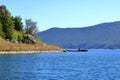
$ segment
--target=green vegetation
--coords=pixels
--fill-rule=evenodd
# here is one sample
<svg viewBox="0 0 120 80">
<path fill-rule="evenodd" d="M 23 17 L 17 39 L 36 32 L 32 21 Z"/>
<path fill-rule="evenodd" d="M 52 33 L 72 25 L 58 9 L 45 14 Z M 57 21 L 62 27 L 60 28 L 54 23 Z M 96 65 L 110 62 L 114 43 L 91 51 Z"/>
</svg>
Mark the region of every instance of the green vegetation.
<svg viewBox="0 0 120 80">
<path fill-rule="evenodd" d="M 20 42 L 23 42 L 24 36 L 26 34 L 31 34 L 31 36 L 34 32 L 32 31 L 35 31 L 36 27 L 37 29 L 36 23 L 34 23 L 31 19 L 29 22 L 29 18 L 27 21 L 26 19 L 26 27 L 24 32 L 24 27 L 22 22 L 22 18 L 19 16 L 14 16 L 16 17 L 11 16 L 10 12 L 5 8 L 7 7 L 3 5 L 1 6 L 0 7 L 0 36 L 5 39 L 9 39 L 11 41 L 16 40 Z"/>
<path fill-rule="evenodd" d="M 30 19 L 26 19 L 25 23 L 27 24 L 24 26 L 23 27 L 22 18 L 19 16 L 11 16 L 10 12 L 5 8 L 7 7 L 3 5 L 1 6 L 0 7 L 0 51 L 11 51 L 16 50 L 14 51 L 29 50 L 29 51 L 33 50 L 31 51 L 36 50 L 60 50 L 60 48 L 54 46 L 50 46 L 46 45 L 47 46 L 42 45 L 45 44 L 36 36 L 35 35 L 38 29 L 37 30 L 37 25 L 35 24 L 38 24 Z"/>
<path fill-rule="evenodd" d="M 20 32 L 23 32 L 23 26 L 24 28 L 22 21 L 21 23 L 22 19 L 22 18 L 19 17 L 21 16 L 14 16 L 16 17 L 12 17 L 12 18 L 14 22 L 14 29 Z"/>
</svg>

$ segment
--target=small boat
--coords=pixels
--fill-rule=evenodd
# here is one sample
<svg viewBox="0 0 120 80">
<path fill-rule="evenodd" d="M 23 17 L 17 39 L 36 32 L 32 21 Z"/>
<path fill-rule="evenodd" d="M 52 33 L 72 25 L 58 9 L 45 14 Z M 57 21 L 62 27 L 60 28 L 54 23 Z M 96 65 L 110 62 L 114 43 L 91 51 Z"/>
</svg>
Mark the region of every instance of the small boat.
<svg viewBox="0 0 120 80">
<path fill-rule="evenodd" d="M 86 49 L 80 49 L 79 47 L 78 51 L 83 52 L 88 52 L 88 50 Z"/>
<path fill-rule="evenodd" d="M 83 49 L 77 48 L 79 49 L 66 49 L 62 51 L 64 52 L 88 52 L 88 50 L 87 49 Z"/>
</svg>

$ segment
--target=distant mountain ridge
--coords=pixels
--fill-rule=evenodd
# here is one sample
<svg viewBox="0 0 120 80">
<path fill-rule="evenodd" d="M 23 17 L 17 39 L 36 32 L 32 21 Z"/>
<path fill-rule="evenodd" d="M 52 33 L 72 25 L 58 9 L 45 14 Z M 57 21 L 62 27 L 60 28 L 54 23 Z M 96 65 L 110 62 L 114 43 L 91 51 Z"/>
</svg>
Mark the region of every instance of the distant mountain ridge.
<svg viewBox="0 0 120 80">
<path fill-rule="evenodd" d="M 118 21 L 114 22 L 104 23 L 92 26 L 81 28 L 52 28 L 42 32 L 38 33 L 38 35 L 42 41 L 43 41 L 48 44 L 51 44 L 59 46 L 63 48 L 82 48 L 103 49 L 116 49 L 120 48 L 120 21 Z"/>
</svg>

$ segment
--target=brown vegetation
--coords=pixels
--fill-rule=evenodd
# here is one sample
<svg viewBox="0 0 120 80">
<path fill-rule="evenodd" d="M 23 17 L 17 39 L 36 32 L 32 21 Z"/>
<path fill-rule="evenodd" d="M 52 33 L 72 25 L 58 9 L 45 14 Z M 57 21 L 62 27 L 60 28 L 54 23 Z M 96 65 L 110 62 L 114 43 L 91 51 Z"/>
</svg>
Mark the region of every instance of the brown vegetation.
<svg viewBox="0 0 120 80">
<path fill-rule="evenodd" d="M 0 41 L 0 51 L 58 51 L 62 50 L 62 49 L 56 46 L 48 45 L 43 46 L 45 45 L 36 45 L 38 44 L 35 45 L 29 44 L 15 43 L 3 41 Z"/>
</svg>

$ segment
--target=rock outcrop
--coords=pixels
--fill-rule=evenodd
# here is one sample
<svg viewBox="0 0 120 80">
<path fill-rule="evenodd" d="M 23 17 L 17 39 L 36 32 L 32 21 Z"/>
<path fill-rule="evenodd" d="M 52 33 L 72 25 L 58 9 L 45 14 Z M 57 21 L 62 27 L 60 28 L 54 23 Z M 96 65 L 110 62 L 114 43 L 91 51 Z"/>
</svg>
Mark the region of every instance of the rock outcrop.
<svg viewBox="0 0 120 80">
<path fill-rule="evenodd" d="M 32 35 L 25 35 L 24 38 L 24 43 L 31 44 L 36 44 L 37 41 L 35 39 Z"/>
</svg>

